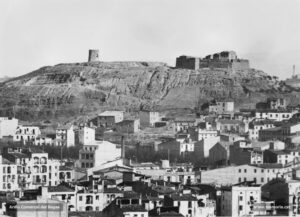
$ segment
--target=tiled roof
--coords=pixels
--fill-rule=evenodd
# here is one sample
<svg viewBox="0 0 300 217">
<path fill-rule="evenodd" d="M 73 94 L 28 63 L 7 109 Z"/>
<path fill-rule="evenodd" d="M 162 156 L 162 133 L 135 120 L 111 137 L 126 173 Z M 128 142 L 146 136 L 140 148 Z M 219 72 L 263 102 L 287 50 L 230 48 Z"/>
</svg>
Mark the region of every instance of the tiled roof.
<svg viewBox="0 0 300 217">
<path fill-rule="evenodd" d="M 279 168 L 283 168 L 283 165 L 282 164 L 272 163 L 265 163 L 263 164 L 251 164 L 251 166 L 254 166 L 266 169 L 271 169 L 275 168 L 273 169 Z"/>
<path fill-rule="evenodd" d="M 105 188 L 104 191 L 104 193 L 123 193 L 123 191 L 122 191 L 117 188 Z"/>
<path fill-rule="evenodd" d="M 190 194 L 172 194 L 171 197 L 173 200 L 178 201 L 197 201 L 197 198 L 193 196 Z"/>
<path fill-rule="evenodd" d="M 73 192 L 76 190 L 74 189 L 73 189 L 70 187 L 63 185 L 59 185 L 57 186 L 48 186 L 48 192 Z"/>
<path fill-rule="evenodd" d="M 157 193 L 164 194 L 168 194 L 176 192 L 171 188 L 166 186 L 161 186 L 157 185 L 159 186 L 154 186 L 152 190 L 156 191 Z"/>
<path fill-rule="evenodd" d="M 147 211 L 143 206 L 139 205 L 130 205 L 126 206 L 124 206 L 120 209 L 124 212 L 147 212 Z"/>
</svg>

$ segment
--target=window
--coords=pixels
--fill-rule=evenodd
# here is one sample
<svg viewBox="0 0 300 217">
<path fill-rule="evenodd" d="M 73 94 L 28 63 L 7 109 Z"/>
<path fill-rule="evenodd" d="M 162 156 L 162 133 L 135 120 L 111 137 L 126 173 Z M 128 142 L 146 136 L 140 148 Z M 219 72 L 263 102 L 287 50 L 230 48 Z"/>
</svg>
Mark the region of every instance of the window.
<svg viewBox="0 0 300 217">
<path fill-rule="evenodd" d="M 254 173 L 258 172 L 256 171 L 258 170 L 254 169 Z"/>
<path fill-rule="evenodd" d="M 239 173 L 241 173 L 241 169 L 239 169 Z"/>
<path fill-rule="evenodd" d="M 244 169 L 244 172 L 247 173 L 247 169 Z"/>
<path fill-rule="evenodd" d="M 192 202 L 190 200 L 188 203 L 188 208 L 192 208 Z"/>
<path fill-rule="evenodd" d="M 261 182 L 264 182 L 264 178 L 261 178 Z"/>
<path fill-rule="evenodd" d="M 239 201 L 242 201 L 243 200 L 243 196 L 239 196 Z"/>
<path fill-rule="evenodd" d="M 79 196 L 79 201 L 82 201 L 82 196 Z"/>
<path fill-rule="evenodd" d="M 239 205 L 239 211 L 242 211 L 243 210 L 243 206 L 241 205 Z"/>
<path fill-rule="evenodd" d="M 264 169 L 262 169 L 261 171 L 263 174 L 264 170 Z"/>
<path fill-rule="evenodd" d="M 241 182 L 241 177 L 239 177 L 238 182 Z"/>
<path fill-rule="evenodd" d="M 244 179 L 245 183 L 247 180 L 246 176 Z"/>
</svg>

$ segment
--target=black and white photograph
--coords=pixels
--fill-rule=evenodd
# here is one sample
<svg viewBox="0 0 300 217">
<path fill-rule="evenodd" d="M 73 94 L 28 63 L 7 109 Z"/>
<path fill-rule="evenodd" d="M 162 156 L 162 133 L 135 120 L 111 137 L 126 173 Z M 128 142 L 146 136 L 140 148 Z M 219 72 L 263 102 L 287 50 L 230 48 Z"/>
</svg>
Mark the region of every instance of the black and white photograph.
<svg viewBox="0 0 300 217">
<path fill-rule="evenodd" d="M 300 0 L 0 0 L 0 217 L 235 217 L 284 216 L 300 217 Z"/>
</svg>

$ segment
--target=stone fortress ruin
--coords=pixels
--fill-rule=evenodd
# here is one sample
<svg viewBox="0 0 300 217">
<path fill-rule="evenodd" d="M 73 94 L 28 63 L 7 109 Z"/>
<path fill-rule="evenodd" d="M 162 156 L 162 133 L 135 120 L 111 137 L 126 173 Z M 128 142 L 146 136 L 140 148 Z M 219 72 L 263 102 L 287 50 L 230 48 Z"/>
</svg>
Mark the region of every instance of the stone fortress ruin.
<svg viewBox="0 0 300 217">
<path fill-rule="evenodd" d="M 90 49 L 89 51 L 88 62 L 94 62 L 99 61 L 99 50 L 95 49 Z"/>
<path fill-rule="evenodd" d="M 196 70 L 201 69 L 226 69 L 232 72 L 235 72 L 247 69 L 249 69 L 249 60 L 245 59 L 239 59 L 235 51 L 222 51 L 222 52 L 209 55 L 208 55 L 204 58 L 183 55 L 176 58 L 176 68 L 180 68 Z"/>
</svg>

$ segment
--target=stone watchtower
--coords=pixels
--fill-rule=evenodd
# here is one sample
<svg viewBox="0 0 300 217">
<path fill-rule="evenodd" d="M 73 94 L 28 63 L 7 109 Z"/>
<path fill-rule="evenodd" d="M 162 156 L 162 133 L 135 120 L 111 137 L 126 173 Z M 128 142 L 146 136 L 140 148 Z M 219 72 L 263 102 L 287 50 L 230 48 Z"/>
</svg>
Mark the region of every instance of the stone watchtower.
<svg viewBox="0 0 300 217">
<path fill-rule="evenodd" d="M 92 62 L 99 61 L 99 50 L 89 50 L 89 53 L 88 62 Z"/>
</svg>

